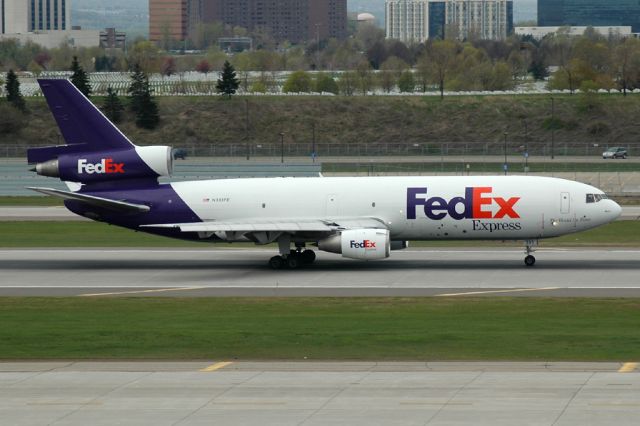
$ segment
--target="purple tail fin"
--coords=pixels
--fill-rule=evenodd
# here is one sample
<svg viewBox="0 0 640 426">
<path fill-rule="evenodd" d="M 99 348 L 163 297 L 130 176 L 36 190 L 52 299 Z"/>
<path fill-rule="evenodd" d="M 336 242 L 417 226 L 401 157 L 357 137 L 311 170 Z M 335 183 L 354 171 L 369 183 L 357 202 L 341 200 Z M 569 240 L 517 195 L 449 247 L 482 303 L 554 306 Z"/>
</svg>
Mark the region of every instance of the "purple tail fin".
<svg viewBox="0 0 640 426">
<path fill-rule="evenodd" d="M 38 81 L 51 111 L 62 133 L 66 146 L 28 149 L 28 160 L 29 164 L 46 162 L 64 154 L 71 154 L 81 152 L 90 152 L 133 149 L 135 147 L 124 134 L 103 115 L 101 111 L 90 102 L 68 79 L 40 79 Z"/>
</svg>

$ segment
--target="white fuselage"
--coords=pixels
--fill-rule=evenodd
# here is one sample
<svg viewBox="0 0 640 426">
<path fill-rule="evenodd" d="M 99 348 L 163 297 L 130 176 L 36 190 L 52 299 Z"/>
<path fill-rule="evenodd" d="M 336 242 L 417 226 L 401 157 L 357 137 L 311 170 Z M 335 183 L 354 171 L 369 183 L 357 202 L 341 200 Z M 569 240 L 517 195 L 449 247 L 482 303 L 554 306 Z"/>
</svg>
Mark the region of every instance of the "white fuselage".
<svg viewBox="0 0 640 426">
<path fill-rule="evenodd" d="M 521 240 L 553 237 L 585 230 L 609 223 L 620 215 L 621 209 L 614 201 L 605 198 L 594 202 L 587 202 L 587 194 L 603 195 L 602 191 L 588 185 L 563 179 L 529 176 L 490 176 L 422 177 L 409 177 L 278 178 L 220 180 L 181 182 L 171 184 L 175 191 L 203 221 L 308 219 L 335 220 L 354 218 L 374 218 L 384 222 L 394 240 L 473 239 Z"/>
</svg>

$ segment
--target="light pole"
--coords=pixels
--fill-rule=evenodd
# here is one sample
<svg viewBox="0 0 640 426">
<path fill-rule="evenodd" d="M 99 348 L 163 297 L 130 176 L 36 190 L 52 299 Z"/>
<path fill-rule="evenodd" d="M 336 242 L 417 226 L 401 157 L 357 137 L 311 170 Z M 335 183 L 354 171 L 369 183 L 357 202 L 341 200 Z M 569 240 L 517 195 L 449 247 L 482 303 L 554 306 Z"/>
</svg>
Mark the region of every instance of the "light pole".
<svg viewBox="0 0 640 426">
<path fill-rule="evenodd" d="M 554 97 L 551 97 L 551 128 L 552 132 L 551 137 L 551 159 L 554 159 L 555 143 L 555 110 Z"/>
<path fill-rule="evenodd" d="M 251 151 L 249 140 L 249 100 L 245 98 L 245 129 L 246 151 L 246 160 L 249 161 L 250 159 L 250 149 Z"/>
<path fill-rule="evenodd" d="M 506 132 L 504 132 L 504 144 L 503 148 L 504 154 L 504 164 L 503 166 L 504 170 L 504 174 L 506 177 L 508 168 L 507 161 L 507 137 L 508 133 Z"/>
<path fill-rule="evenodd" d="M 284 163 L 284 133 L 282 132 L 278 135 L 280 135 L 281 141 L 281 163 Z"/>
<path fill-rule="evenodd" d="M 316 153 L 316 125 L 314 120 L 312 123 L 312 152 L 311 154 L 313 163 L 315 163 L 317 154 Z"/>
<path fill-rule="evenodd" d="M 524 173 L 528 173 L 529 169 L 528 164 L 528 159 L 529 155 L 528 150 L 528 124 L 526 120 L 526 119 L 523 120 L 525 131 L 524 144 L 525 142 L 524 149 L 524 154 L 525 162 Z"/>
</svg>

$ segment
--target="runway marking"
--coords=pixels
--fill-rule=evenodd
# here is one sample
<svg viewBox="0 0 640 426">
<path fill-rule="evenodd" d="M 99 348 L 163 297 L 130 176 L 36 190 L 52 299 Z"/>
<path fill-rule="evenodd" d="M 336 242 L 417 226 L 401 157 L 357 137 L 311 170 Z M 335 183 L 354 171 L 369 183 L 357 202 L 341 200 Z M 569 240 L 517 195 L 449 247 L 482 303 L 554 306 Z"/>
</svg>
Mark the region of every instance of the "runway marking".
<svg viewBox="0 0 640 426">
<path fill-rule="evenodd" d="M 626 362 L 628 363 L 624 363 L 620 369 L 617 371 L 620 373 L 628 373 L 632 372 L 638 367 L 638 363 L 636 362 Z"/>
<path fill-rule="evenodd" d="M 207 288 L 205 287 L 182 287 L 178 288 L 164 288 L 156 289 L 140 290 L 128 291 L 116 292 L 94 293 L 81 294 L 77 297 L 94 297 L 115 295 L 132 294 L 155 293 L 161 292 L 184 291 L 197 290 Z"/>
<path fill-rule="evenodd" d="M 233 364 L 233 362 L 217 362 L 205 368 L 200 370 L 202 372 L 211 372 L 219 370 L 229 365 Z"/>
<path fill-rule="evenodd" d="M 482 291 L 466 292 L 458 293 L 438 294 L 433 297 L 441 297 L 462 296 L 467 295 L 490 294 L 501 293 L 524 292 L 540 291 L 551 290 L 559 290 L 561 287 L 547 287 L 543 288 L 530 288 L 514 289 L 496 290 Z"/>
</svg>

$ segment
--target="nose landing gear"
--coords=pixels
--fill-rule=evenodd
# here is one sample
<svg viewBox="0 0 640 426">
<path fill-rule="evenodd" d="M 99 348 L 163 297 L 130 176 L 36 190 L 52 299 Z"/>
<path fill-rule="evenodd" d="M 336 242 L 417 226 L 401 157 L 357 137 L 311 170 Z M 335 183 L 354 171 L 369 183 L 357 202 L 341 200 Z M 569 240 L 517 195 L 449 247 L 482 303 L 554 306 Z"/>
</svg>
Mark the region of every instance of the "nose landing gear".
<svg viewBox="0 0 640 426">
<path fill-rule="evenodd" d="M 525 241 L 525 243 L 526 248 L 525 249 L 526 256 L 524 260 L 524 262 L 527 267 L 531 267 L 535 265 L 536 259 L 532 254 L 535 250 L 534 247 L 538 246 L 538 241 L 536 240 L 529 240 Z"/>
</svg>

